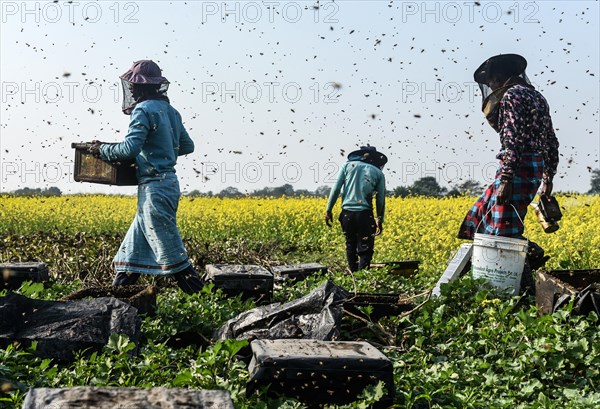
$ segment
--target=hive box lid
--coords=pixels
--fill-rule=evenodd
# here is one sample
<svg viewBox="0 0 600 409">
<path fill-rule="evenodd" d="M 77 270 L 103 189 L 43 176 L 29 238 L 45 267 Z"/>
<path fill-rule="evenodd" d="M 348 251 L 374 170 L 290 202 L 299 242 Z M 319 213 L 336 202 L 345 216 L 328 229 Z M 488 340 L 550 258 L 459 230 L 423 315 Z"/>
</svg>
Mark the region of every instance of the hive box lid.
<svg viewBox="0 0 600 409">
<path fill-rule="evenodd" d="M 551 280 L 558 282 L 565 288 L 568 288 L 574 292 L 583 290 L 584 288 L 593 283 L 600 283 L 600 269 L 588 269 L 586 270 L 542 270 L 538 272 L 538 277 L 540 281 Z"/>
<path fill-rule="evenodd" d="M 371 263 L 369 267 L 372 269 L 381 268 L 386 268 L 390 274 L 408 277 L 414 276 L 418 270 L 421 261 L 415 260 L 406 260 L 404 261 L 390 261 L 379 263 Z"/>
<path fill-rule="evenodd" d="M 400 294 L 363 293 L 353 293 L 348 299 L 344 301 L 344 310 L 364 319 L 377 320 L 382 317 L 398 315 L 413 309 L 414 305 L 410 303 L 408 297 Z M 357 307 L 366 307 L 371 305 L 372 311 L 367 315 Z"/>
<path fill-rule="evenodd" d="M 49 272 L 47 264 L 42 262 L 25 262 L 23 263 L 0 263 L 0 288 L 16 289 L 20 287 L 25 281 L 44 282 L 49 280 Z"/>
<path fill-rule="evenodd" d="M 464 273 L 469 263 L 470 263 L 473 250 L 473 243 L 463 243 L 455 254 L 453 258 L 440 278 L 432 292 L 432 296 L 441 296 L 441 285 L 449 283 L 457 279 Z"/>
<path fill-rule="evenodd" d="M 293 397 L 310 407 L 322 407 L 322 404 L 347 404 L 357 399 L 357 395 L 366 387 L 383 380 L 387 393 L 381 400 L 373 404 L 372 408 L 390 408 L 395 391 L 393 379 L 393 368 L 391 362 L 378 350 L 366 342 L 324 341 L 301 339 L 278 339 L 276 340 L 254 340 L 251 344 L 253 356 L 249 366 L 250 377 L 246 390 L 247 397 L 260 387 L 268 387 L 267 394 Z"/>
<path fill-rule="evenodd" d="M 9 271 L 19 271 L 34 272 L 47 271 L 48 269 L 47 264 L 43 262 L 20 262 L 18 263 L 0 263 L 0 271 L 8 270 Z"/>
<path fill-rule="evenodd" d="M 25 399 L 23 409 L 56 408 L 73 409 L 77 408 L 98 409 L 133 408 L 156 409 L 176 409 L 184 407 L 188 409 L 233 409 L 234 407 L 228 391 L 218 390 L 204 390 L 172 389 L 159 387 L 150 389 L 136 388 L 101 387 L 76 387 L 72 388 L 37 388 L 31 389 Z"/>
<path fill-rule="evenodd" d="M 324 341 L 301 339 L 280 339 L 276 340 L 254 340 L 251 344 L 253 355 L 248 371 L 253 374 L 262 369 L 273 368 L 282 368 L 307 369 L 323 371 L 333 371 L 337 370 L 369 372 L 391 370 L 391 362 L 384 354 L 367 342 L 335 341 Z M 298 377 L 297 373 L 291 375 Z M 310 376 L 307 371 L 306 377 Z"/>
<path fill-rule="evenodd" d="M 273 274 L 263 267 L 256 265 L 239 265 L 217 264 L 208 264 L 205 268 L 207 279 L 213 279 L 217 277 L 221 278 L 244 279 L 273 279 Z"/>
<path fill-rule="evenodd" d="M 282 275 L 289 274 L 306 273 L 310 272 L 327 271 L 327 267 L 318 263 L 301 263 L 297 264 L 292 264 L 276 266 L 270 267 L 273 273 Z"/>
</svg>

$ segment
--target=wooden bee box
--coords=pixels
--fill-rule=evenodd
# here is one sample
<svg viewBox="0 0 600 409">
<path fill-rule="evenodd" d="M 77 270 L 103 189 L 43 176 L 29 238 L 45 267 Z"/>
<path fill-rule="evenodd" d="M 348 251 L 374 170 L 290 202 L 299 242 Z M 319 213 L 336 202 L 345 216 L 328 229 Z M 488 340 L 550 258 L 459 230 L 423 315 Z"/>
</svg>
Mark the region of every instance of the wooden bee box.
<svg viewBox="0 0 600 409">
<path fill-rule="evenodd" d="M 92 144 L 90 143 L 73 143 L 71 147 L 75 149 L 74 180 L 78 182 L 84 182 L 122 186 L 130 186 L 138 184 L 136 170 L 135 161 L 109 162 L 97 158 L 88 151 Z"/>
<path fill-rule="evenodd" d="M 313 274 L 320 272 L 327 273 L 327 267 L 318 263 L 303 263 L 299 264 L 295 264 L 276 266 L 270 267 L 275 276 L 294 281 L 302 280 Z"/>
<path fill-rule="evenodd" d="M 406 277 L 410 277 L 414 276 L 417 272 L 419 267 L 420 262 L 412 260 L 413 261 L 395 261 L 379 263 L 371 263 L 370 266 L 371 269 L 378 268 L 386 268 L 390 274 Z"/>
<path fill-rule="evenodd" d="M 538 275 L 536 285 L 536 304 L 541 314 L 552 313 L 558 300 L 564 295 L 576 297 L 583 290 L 591 284 L 600 284 L 600 269 L 592 269 L 590 270 L 564 270 L 538 271 Z"/>
<path fill-rule="evenodd" d="M 344 310 L 367 320 L 377 320 L 380 318 L 388 316 L 396 316 L 413 309 L 414 305 L 406 301 L 406 297 L 399 294 L 362 293 L 350 294 L 348 299 L 344 303 Z M 369 305 L 373 311 L 367 316 L 357 307 L 368 307 Z"/>
<path fill-rule="evenodd" d="M 394 395 L 393 373 L 391 361 L 377 349 L 366 342 L 324 341 L 301 339 L 278 339 L 276 340 L 255 340 L 251 343 L 252 357 L 249 367 L 250 379 L 247 385 L 247 395 L 251 395 L 256 389 L 269 385 L 268 394 L 281 395 L 295 398 L 311 407 L 326 404 L 345 404 L 355 401 L 365 387 L 383 381 L 388 393 L 375 407 L 388 408 Z"/>
<path fill-rule="evenodd" d="M 215 264 L 210 264 L 205 266 L 205 272 L 204 279 L 209 282 L 213 283 L 215 287 L 221 289 L 224 294 L 236 296 L 235 295 L 241 294 L 243 298 L 253 298 L 260 301 L 267 301 L 271 299 L 273 291 L 273 274 L 263 267 L 256 265 L 237 265 Z"/>
<path fill-rule="evenodd" d="M 26 281 L 41 282 L 45 282 L 49 280 L 49 276 L 47 264 L 42 262 L 26 262 L 22 263 L 4 263 L 0 264 L 0 289 L 4 288 L 11 289 L 17 289 Z"/>
<path fill-rule="evenodd" d="M 157 387 L 153 388 L 98 387 L 75 387 L 71 388 L 34 388 L 29 391 L 23 405 L 23 409 L 73 409 L 77 408 L 96 409 L 138 408 L 151 409 L 186 408 L 191 409 L 230 409 L 234 408 L 229 392 L 221 390 L 195 390 Z"/>
</svg>

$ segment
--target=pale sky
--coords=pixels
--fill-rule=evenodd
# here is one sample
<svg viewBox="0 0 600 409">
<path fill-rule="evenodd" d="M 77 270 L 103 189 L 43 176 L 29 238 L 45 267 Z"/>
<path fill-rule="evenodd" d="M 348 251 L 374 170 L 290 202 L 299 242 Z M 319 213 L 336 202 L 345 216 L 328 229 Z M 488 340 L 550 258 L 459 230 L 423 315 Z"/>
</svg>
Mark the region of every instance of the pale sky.
<svg viewBox="0 0 600 409">
<path fill-rule="evenodd" d="M 1 1 L 1 29 L 0 192 L 26 187 L 59 187 L 63 192 L 134 193 L 136 189 L 73 182 L 73 143 L 98 139 L 113 143 L 125 138 L 129 118 L 122 113 L 119 77 L 138 59 L 155 59 L 171 83 L 168 94 L 174 107 L 180 111 L 197 151 L 179 159 L 177 170 L 183 190 L 219 191 L 230 185 L 246 191 L 291 183 L 299 190 L 332 184 L 338 167 L 350 151 L 367 142 L 387 154 L 387 189 L 410 184 L 422 176 L 434 176 L 444 188 L 471 178 L 487 184 L 497 168 L 498 135 L 486 123 L 480 109 L 482 100 L 471 75 L 484 60 L 499 53 L 521 53 L 528 61 L 527 75 L 549 102 L 562 153 L 554 190 L 586 192 L 590 186 L 590 169 L 600 168 L 599 1 L 402 2 L 400 1 L 99 1 Z"/>
</svg>

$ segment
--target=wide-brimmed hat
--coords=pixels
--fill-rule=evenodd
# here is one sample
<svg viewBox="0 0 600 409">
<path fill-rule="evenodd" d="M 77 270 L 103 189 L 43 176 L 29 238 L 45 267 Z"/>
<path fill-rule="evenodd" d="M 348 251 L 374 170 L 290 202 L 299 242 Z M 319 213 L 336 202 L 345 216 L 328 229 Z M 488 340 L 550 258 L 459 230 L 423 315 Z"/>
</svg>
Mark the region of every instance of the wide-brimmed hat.
<svg viewBox="0 0 600 409">
<path fill-rule="evenodd" d="M 162 72 L 159 66 L 151 60 L 141 60 L 135 62 L 131 68 L 127 72 L 120 76 L 121 79 L 133 84 L 168 84 L 169 82 L 166 78 L 162 76 Z"/>
<path fill-rule="evenodd" d="M 366 162 L 378 167 L 382 167 L 387 163 L 388 159 L 383 153 L 377 151 L 376 147 L 372 146 L 361 146 L 361 149 L 351 152 L 348 156 L 348 160 L 358 160 Z"/>
<path fill-rule="evenodd" d="M 519 76 L 524 72 L 527 66 L 527 62 L 525 58 L 517 54 L 500 54 L 492 57 L 483 62 L 474 72 L 474 80 L 480 84 L 485 83 L 489 80 L 491 74 L 502 74 L 508 78 L 514 76 Z"/>
</svg>

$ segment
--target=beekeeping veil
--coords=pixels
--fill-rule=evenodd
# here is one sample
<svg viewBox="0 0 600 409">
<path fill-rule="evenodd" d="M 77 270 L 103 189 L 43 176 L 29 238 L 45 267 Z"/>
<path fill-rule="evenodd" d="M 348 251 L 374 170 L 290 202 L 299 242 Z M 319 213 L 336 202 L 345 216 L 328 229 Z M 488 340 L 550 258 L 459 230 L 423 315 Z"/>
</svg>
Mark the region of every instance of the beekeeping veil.
<svg viewBox="0 0 600 409">
<path fill-rule="evenodd" d="M 516 54 L 506 54 L 494 56 L 488 59 L 478 67 L 474 74 L 474 79 L 478 84 L 482 94 L 482 110 L 490 125 L 498 132 L 500 129 L 498 122 L 498 118 L 500 102 L 506 91 L 511 87 L 518 84 L 533 88 L 525 73 L 527 62 L 525 58 Z"/>
<path fill-rule="evenodd" d="M 150 60 L 141 60 L 135 62 L 127 72 L 120 76 L 123 90 L 123 99 L 122 110 L 124 114 L 130 115 L 136 105 L 144 100 L 155 99 L 160 99 L 169 101 L 166 92 L 170 83 L 166 78 L 162 76 L 160 67 L 154 62 Z"/>
<path fill-rule="evenodd" d="M 388 161 L 387 156 L 380 152 L 373 146 L 368 145 L 366 146 L 361 146 L 360 149 L 352 152 L 348 156 L 348 161 L 360 161 L 368 163 L 379 168 L 383 170 L 383 168 Z"/>
</svg>

